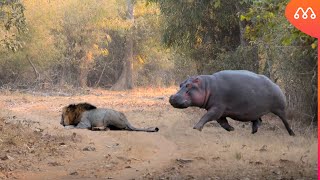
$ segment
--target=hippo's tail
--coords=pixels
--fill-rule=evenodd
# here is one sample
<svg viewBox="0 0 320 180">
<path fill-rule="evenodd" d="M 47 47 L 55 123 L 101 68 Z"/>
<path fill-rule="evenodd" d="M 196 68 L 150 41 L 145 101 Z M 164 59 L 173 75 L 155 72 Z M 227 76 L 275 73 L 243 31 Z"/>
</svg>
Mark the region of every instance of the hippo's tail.
<svg viewBox="0 0 320 180">
<path fill-rule="evenodd" d="M 129 126 L 126 128 L 130 131 L 137 131 L 152 132 L 158 132 L 159 130 L 159 128 L 157 127 L 141 128 L 138 128 L 134 127 L 130 124 L 126 125 Z"/>
</svg>

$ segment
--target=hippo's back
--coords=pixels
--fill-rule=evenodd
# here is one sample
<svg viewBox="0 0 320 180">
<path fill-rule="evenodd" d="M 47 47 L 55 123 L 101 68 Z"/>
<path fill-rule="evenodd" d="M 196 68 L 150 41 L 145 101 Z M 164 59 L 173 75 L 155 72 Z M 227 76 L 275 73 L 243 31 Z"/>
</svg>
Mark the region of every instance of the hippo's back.
<svg viewBox="0 0 320 180">
<path fill-rule="evenodd" d="M 224 71 L 220 71 L 213 74 L 214 75 L 223 78 L 221 77 L 228 78 L 232 78 L 232 79 L 234 78 L 239 79 L 237 78 L 241 79 L 243 78 L 246 79 L 251 79 L 251 80 L 263 77 L 265 77 L 264 75 L 260 75 L 250 71 L 244 70 L 222 70 Z"/>
<path fill-rule="evenodd" d="M 239 119 L 255 118 L 260 117 L 265 114 L 272 111 L 272 109 L 280 108 L 283 109 L 285 108 L 285 99 L 283 94 L 279 86 L 272 82 L 270 79 L 263 75 L 259 75 L 249 71 L 243 70 L 225 70 L 213 74 L 215 81 L 215 90 L 216 94 L 215 98 L 217 98 L 219 102 L 225 105 L 226 110 L 226 114 L 235 116 Z"/>
<path fill-rule="evenodd" d="M 240 88 L 237 90 L 262 90 L 267 89 L 271 90 L 275 87 L 279 87 L 274 83 L 270 80 L 270 79 L 263 75 L 259 75 L 255 73 L 245 70 L 225 70 L 213 74 L 213 75 L 217 80 L 218 81 L 224 84 L 218 84 L 220 85 L 224 85 L 225 83 L 226 88 Z"/>
</svg>

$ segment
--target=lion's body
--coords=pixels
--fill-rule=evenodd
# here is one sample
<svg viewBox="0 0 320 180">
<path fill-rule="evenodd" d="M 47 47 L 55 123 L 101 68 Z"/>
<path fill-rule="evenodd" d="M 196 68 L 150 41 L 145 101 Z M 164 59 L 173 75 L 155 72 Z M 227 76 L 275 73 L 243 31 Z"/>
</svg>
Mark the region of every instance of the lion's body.
<svg viewBox="0 0 320 180">
<path fill-rule="evenodd" d="M 123 113 L 110 109 L 101 108 L 97 108 L 94 106 L 87 103 L 82 103 L 75 105 L 74 104 L 63 108 L 61 124 L 68 127 L 68 128 L 72 127 L 84 129 L 90 129 L 94 130 L 99 129 L 115 129 L 124 130 L 139 131 L 154 132 L 158 131 L 158 128 L 148 128 L 144 129 L 140 128 L 136 128 L 131 125 Z"/>
</svg>

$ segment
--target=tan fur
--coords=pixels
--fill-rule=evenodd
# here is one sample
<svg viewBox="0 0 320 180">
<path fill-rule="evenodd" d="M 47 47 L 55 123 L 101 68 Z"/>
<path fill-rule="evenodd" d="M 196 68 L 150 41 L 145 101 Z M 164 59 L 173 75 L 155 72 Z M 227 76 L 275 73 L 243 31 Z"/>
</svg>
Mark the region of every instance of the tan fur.
<svg viewBox="0 0 320 180">
<path fill-rule="evenodd" d="M 104 130 L 108 129 L 115 130 L 143 131 L 148 132 L 156 132 L 160 129 L 156 127 L 142 128 L 137 128 L 131 125 L 123 113 L 111 109 L 103 108 L 97 108 L 91 104 L 85 103 L 81 103 L 79 104 L 72 104 L 63 108 L 62 112 L 62 116 L 60 124 L 69 129 L 70 128 L 90 129 L 93 130 Z"/>
</svg>

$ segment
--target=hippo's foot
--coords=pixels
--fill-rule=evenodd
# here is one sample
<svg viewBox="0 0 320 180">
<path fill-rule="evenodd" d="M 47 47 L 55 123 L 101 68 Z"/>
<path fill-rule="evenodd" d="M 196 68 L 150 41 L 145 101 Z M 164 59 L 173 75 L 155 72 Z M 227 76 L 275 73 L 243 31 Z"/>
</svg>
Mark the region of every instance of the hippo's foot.
<svg viewBox="0 0 320 180">
<path fill-rule="evenodd" d="M 253 131 L 252 129 L 252 134 L 255 134 L 256 133 L 258 129 L 254 129 Z"/>
<path fill-rule="evenodd" d="M 230 131 L 234 131 L 234 128 L 230 125 L 225 117 L 221 117 L 221 118 L 216 121 L 220 124 L 221 128 L 222 126 L 225 130 Z"/>
<path fill-rule="evenodd" d="M 250 121 L 252 122 L 252 134 L 254 134 L 258 131 L 258 127 L 260 126 L 262 122 L 261 118 L 257 119 L 259 120 Z"/>
<path fill-rule="evenodd" d="M 290 131 L 288 132 L 290 136 L 295 136 L 295 134 L 292 130 L 288 130 Z"/>
<path fill-rule="evenodd" d="M 202 131 L 203 127 L 204 126 L 198 123 L 195 125 L 194 125 L 193 129 L 198 129 L 196 130 Z"/>
<path fill-rule="evenodd" d="M 223 127 L 225 130 L 230 131 L 234 131 L 234 128 L 233 127 L 229 125 L 229 127 Z"/>
</svg>

